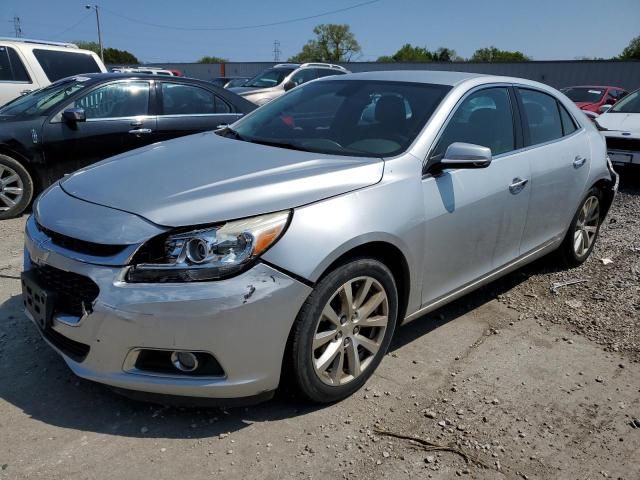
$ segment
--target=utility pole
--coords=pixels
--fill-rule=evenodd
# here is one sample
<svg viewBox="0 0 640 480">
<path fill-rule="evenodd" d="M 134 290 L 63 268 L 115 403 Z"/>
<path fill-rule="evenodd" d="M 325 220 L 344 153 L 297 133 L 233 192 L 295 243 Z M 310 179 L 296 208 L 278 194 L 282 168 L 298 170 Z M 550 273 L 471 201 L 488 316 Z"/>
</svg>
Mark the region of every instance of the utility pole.
<svg viewBox="0 0 640 480">
<path fill-rule="evenodd" d="M 13 20 L 15 36 L 17 38 L 23 37 L 22 36 L 22 31 L 20 23 L 20 17 L 14 15 Z"/>
<path fill-rule="evenodd" d="M 103 44 L 102 41 L 100 21 L 99 11 L 99 7 L 96 3 L 96 5 L 86 5 L 85 8 L 91 10 L 91 9 L 95 10 L 96 16 L 97 27 L 98 39 L 100 50 L 100 56 L 102 61 L 104 62 Z"/>
<path fill-rule="evenodd" d="M 274 62 L 279 62 L 280 58 L 281 51 L 280 48 L 280 44 L 279 40 L 275 40 L 274 43 L 274 51 L 273 49 L 274 57 Z"/>
</svg>

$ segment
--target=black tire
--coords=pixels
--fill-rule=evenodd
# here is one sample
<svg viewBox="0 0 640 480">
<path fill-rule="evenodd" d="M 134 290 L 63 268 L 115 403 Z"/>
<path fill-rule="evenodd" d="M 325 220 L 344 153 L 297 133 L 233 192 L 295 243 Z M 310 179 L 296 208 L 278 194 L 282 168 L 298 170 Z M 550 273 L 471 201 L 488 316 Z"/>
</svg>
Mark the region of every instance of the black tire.
<svg viewBox="0 0 640 480">
<path fill-rule="evenodd" d="M 0 154 L 0 195 L 4 195 L 4 199 L 0 196 L 0 220 L 13 218 L 21 214 L 29 205 L 32 199 L 34 188 L 33 181 L 28 171 L 19 162 L 8 156 Z M 18 197 L 13 193 L 9 193 L 5 188 L 17 188 L 10 185 L 16 185 L 16 182 L 6 185 L 2 185 L 2 179 L 6 180 L 14 174 L 18 176 L 22 190 L 22 194 Z M 7 204 L 7 199 L 15 203 L 12 205 Z"/>
<path fill-rule="evenodd" d="M 564 266 L 571 268 L 576 267 L 585 262 L 592 252 L 599 234 L 602 218 L 602 194 L 600 190 L 592 187 L 584 198 L 574 216 L 564 239 L 558 250 L 559 257 Z M 580 217 L 582 211 L 588 201 L 593 198 L 596 198 L 598 202 L 598 219 L 594 237 L 588 249 L 582 254 L 578 254 L 574 245 L 576 230 Z"/>
<path fill-rule="evenodd" d="M 357 259 L 335 269 L 318 282 L 299 313 L 293 327 L 289 361 L 297 390 L 307 399 L 319 403 L 330 403 L 346 398 L 362 387 L 377 367 L 388 349 L 397 322 L 398 304 L 398 295 L 394 277 L 388 268 L 379 261 L 371 259 Z M 362 357 L 368 355 L 366 366 L 359 375 L 340 385 L 329 385 L 321 379 L 314 366 L 314 356 L 318 351 L 313 349 L 313 340 L 320 323 L 323 310 L 330 301 L 341 300 L 336 296 L 341 287 L 351 281 L 355 282 L 353 286 L 361 286 L 367 280 L 360 280 L 364 277 L 374 279 L 373 296 L 383 290 L 386 295 L 386 302 L 382 303 L 387 314 L 386 330 L 378 330 L 379 349 L 374 355 L 355 342 L 355 352 L 361 351 Z M 361 335 L 374 335 L 376 330 L 368 329 L 365 323 L 360 323 L 361 327 L 353 331 L 353 338 L 362 338 Z M 340 332 L 340 339 L 336 338 L 332 342 L 342 345 L 341 341 L 347 342 L 347 333 L 343 338 Z M 340 353 L 345 360 L 345 368 L 350 369 L 347 353 Z M 358 322 L 357 315 L 367 305 L 365 301 L 360 309 L 355 310 L 355 322 Z M 344 352 L 350 347 L 339 347 Z M 344 372 L 340 366 L 340 375 Z M 353 294 L 356 297 L 360 290 Z M 360 360 L 355 362 L 360 366 Z"/>
</svg>

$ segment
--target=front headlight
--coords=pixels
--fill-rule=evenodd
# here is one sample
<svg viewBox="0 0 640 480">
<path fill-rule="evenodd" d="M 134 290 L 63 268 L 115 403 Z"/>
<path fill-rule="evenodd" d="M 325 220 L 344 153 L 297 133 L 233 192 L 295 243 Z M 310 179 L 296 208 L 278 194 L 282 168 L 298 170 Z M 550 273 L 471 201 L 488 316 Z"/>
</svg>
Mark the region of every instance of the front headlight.
<svg viewBox="0 0 640 480">
<path fill-rule="evenodd" d="M 249 265 L 279 239 L 287 226 L 291 211 L 284 211 L 225 223 L 219 226 L 172 234 L 165 238 L 150 240 L 134 258 L 135 265 L 128 270 L 126 280 L 133 283 L 146 282 L 182 282 L 216 280 L 238 273 Z"/>
</svg>

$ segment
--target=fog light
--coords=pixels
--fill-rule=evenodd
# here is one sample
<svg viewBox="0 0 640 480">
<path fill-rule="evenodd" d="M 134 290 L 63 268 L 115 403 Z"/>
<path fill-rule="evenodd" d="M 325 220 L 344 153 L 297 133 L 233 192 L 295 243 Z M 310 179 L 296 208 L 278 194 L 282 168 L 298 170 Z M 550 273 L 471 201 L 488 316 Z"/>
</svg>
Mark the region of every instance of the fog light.
<svg viewBox="0 0 640 480">
<path fill-rule="evenodd" d="M 190 352 L 174 351 L 171 355 L 171 361 L 174 367 L 181 371 L 186 372 L 193 372 L 198 368 L 199 364 L 198 360 L 195 354 Z"/>
</svg>

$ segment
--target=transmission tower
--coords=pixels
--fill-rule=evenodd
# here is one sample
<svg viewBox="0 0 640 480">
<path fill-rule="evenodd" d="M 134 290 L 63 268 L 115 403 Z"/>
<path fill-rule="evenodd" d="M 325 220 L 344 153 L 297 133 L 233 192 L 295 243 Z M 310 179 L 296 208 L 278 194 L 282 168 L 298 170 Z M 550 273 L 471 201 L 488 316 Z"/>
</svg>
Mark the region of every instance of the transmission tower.
<svg viewBox="0 0 640 480">
<path fill-rule="evenodd" d="M 280 42 L 277 40 L 275 40 L 274 43 L 274 47 L 273 51 L 274 55 L 274 60 L 275 62 L 279 62 L 280 60 L 280 56 L 281 52 L 280 47 Z"/>
<path fill-rule="evenodd" d="M 15 37 L 18 38 L 22 37 L 22 33 L 20 17 L 14 15 L 13 19 L 13 23 L 14 27 Z"/>
</svg>

